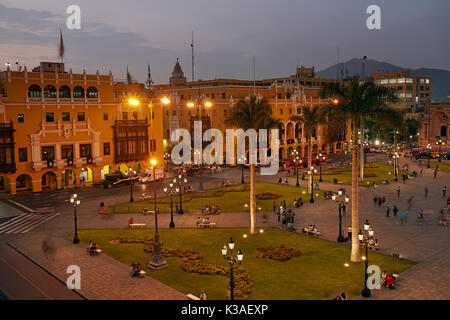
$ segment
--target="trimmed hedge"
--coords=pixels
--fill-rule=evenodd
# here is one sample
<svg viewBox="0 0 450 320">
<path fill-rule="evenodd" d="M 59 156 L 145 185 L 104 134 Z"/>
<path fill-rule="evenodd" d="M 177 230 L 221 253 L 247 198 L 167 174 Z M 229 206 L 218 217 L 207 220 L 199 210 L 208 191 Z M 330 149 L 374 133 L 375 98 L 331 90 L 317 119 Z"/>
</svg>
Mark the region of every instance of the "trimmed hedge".
<svg viewBox="0 0 450 320">
<path fill-rule="evenodd" d="M 229 266 L 224 266 L 212 264 L 206 264 L 202 262 L 203 258 L 198 252 L 185 249 L 172 249 L 163 247 L 163 242 L 161 242 L 161 252 L 164 257 L 177 257 L 183 260 L 181 267 L 182 270 L 189 273 L 195 273 L 205 275 L 219 275 L 229 277 Z M 236 297 L 246 297 L 252 292 L 253 282 L 249 273 L 245 269 L 240 266 L 234 268 L 234 276 L 235 284 L 234 293 Z M 152 254 L 154 249 L 154 238 L 150 236 L 142 238 L 128 239 L 130 238 L 120 238 L 119 243 L 144 243 L 144 252 L 148 254 Z"/>
</svg>

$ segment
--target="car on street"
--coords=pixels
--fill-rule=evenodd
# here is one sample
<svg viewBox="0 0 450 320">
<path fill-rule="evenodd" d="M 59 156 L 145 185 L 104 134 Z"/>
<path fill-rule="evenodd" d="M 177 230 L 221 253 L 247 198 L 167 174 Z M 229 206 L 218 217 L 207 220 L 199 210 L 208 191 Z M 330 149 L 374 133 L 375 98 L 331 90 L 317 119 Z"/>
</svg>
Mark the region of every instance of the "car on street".
<svg viewBox="0 0 450 320">
<path fill-rule="evenodd" d="M 432 155 L 428 152 L 424 151 L 424 152 L 419 153 L 415 155 L 416 160 L 419 159 L 425 159 L 432 158 Z"/>
</svg>

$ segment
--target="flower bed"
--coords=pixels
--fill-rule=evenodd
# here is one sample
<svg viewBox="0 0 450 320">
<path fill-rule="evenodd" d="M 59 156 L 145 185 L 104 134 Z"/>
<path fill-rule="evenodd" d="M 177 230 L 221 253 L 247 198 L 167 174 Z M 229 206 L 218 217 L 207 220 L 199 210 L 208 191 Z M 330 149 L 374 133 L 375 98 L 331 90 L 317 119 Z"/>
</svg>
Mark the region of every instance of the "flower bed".
<svg viewBox="0 0 450 320">
<path fill-rule="evenodd" d="M 281 196 L 282 195 L 273 193 L 267 192 L 262 193 L 256 194 L 256 197 L 261 200 L 273 199 L 277 199 L 281 197 Z"/>
<path fill-rule="evenodd" d="M 280 262 L 289 260 L 292 258 L 297 257 L 301 255 L 301 252 L 292 248 L 286 247 L 285 247 L 283 243 L 280 247 L 259 247 L 257 248 L 258 252 L 257 258 L 266 258 L 275 260 Z"/>
<path fill-rule="evenodd" d="M 163 247 L 163 243 L 161 241 L 161 252 L 164 257 L 177 257 L 183 260 L 181 267 L 182 270 L 189 273 L 195 273 L 205 275 L 214 275 L 229 276 L 229 268 L 226 266 L 211 264 L 206 264 L 202 262 L 203 257 L 199 253 L 185 249 L 172 249 Z M 250 274 L 246 270 L 239 266 L 234 269 L 235 288 L 234 291 L 235 296 L 244 298 L 251 293 L 253 285 Z M 145 244 L 144 248 L 144 252 L 148 254 L 152 254 L 154 249 L 154 238 L 150 236 L 145 236 L 147 237 L 134 239 L 122 238 L 118 239 L 120 243 L 141 243 Z"/>
</svg>

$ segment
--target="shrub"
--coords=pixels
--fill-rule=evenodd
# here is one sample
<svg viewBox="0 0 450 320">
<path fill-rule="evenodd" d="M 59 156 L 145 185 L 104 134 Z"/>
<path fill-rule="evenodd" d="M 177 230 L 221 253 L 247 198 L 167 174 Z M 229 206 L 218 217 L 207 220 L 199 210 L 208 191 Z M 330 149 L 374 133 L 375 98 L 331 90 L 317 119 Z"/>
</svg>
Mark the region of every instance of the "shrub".
<svg viewBox="0 0 450 320">
<path fill-rule="evenodd" d="M 202 262 L 203 257 L 197 252 L 185 249 L 176 249 L 164 248 L 161 241 L 161 253 L 166 257 L 175 257 L 182 258 L 183 262 L 181 266 L 182 270 L 189 273 L 196 273 L 204 275 L 214 275 L 229 276 L 229 268 L 226 266 L 211 264 L 206 264 Z M 250 274 L 246 270 L 239 266 L 234 269 L 235 286 L 234 293 L 236 297 L 245 297 L 251 293 L 253 285 Z M 119 243 L 141 243 L 145 244 L 144 248 L 144 252 L 152 255 L 154 247 L 154 238 L 149 235 L 143 238 L 130 239 L 126 238 L 120 238 Z"/>
<path fill-rule="evenodd" d="M 282 196 L 279 194 L 272 193 L 268 192 L 266 192 L 262 193 L 256 194 L 256 197 L 261 200 L 272 199 L 277 199 Z"/>
<path fill-rule="evenodd" d="M 286 247 L 285 247 L 283 243 L 281 246 L 277 247 L 259 247 L 257 248 L 258 252 L 257 258 L 265 258 L 272 259 L 278 261 L 286 261 L 291 259 L 292 258 L 297 257 L 301 255 L 301 252 L 292 248 Z"/>
</svg>

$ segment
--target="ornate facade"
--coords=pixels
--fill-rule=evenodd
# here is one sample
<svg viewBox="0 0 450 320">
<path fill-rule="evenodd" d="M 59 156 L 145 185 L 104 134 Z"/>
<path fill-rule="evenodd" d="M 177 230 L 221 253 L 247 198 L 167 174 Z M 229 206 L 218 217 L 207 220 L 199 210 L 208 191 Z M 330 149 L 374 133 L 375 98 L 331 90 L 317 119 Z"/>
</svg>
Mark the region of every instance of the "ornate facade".
<svg viewBox="0 0 450 320">
<path fill-rule="evenodd" d="M 276 78 L 252 81 L 232 79 L 220 79 L 192 82 L 181 81 L 176 83 L 173 80 L 174 74 L 178 74 L 178 78 L 185 78 L 178 61 L 168 84 L 155 85 L 153 89 L 160 94 L 168 96 L 172 102 L 164 111 L 164 138 L 170 141 L 171 132 L 178 128 L 192 129 L 192 122 L 200 116 L 209 120 L 205 122 L 210 127 L 219 129 L 224 133 L 226 129 L 225 120 L 236 103 L 241 99 L 247 99 L 253 94 L 266 99 L 273 109 L 273 117 L 281 120 L 280 131 L 280 144 L 279 155 L 281 159 L 289 157 L 295 149 L 304 157 L 308 154 L 306 136 L 301 123 L 290 120 L 293 115 L 300 115 L 302 106 L 326 105 L 331 103 L 331 99 L 323 99 L 319 97 L 322 85 L 333 80 L 316 77 L 313 68 L 298 67 L 295 75 L 283 78 Z M 338 153 L 350 150 L 350 124 L 342 125 L 340 137 L 337 141 L 326 141 L 326 126 L 318 126 L 313 136 L 313 145 L 312 150 L 313 154 L 324 153 Z M 212 104 L 208 107 L 205 102 Z"/>
<path fill-rule="evenodd" d="M 433 151 L 437 151 L 440 147 L 435 143 L 440 140 L 446 144 L 441 147 L 441 150 L 450 151 L 449 127 L 450 109 L 450 102 L 434 102 L 426 104 L 424 113 L 421 119 L 421 128 L 419 134 L 419 146 L 426 149 L 429 143 Z"/>
<path fill-rule="evenodd" d="M 149 166 L 150 158 L 156 158 L 159 164 L 163 165 L 162 128 L 162 113 L 159 107 L 150 107 L 150 96 L 141 84 L 125 84 L 115 83 L 112 75 L 88 74 L 84 71 L 80 74 L 64 71 L 64 63 L 46 62 L 29 72 L 25 69 L 21 72 L 8 69 L 0 74 L 0 169 L 1 173 L 0 188 L 13 194 L 19 191 L 28 190 L 38 192 L 48 189 L 58 189 L 86 184 L 99 184 L 111 170 L 126 170 L 130 167 L 144 168 Z M 127 100 L 131 97 L 136 97 L 139 105 L 130 105 Z"/>
</svg>

